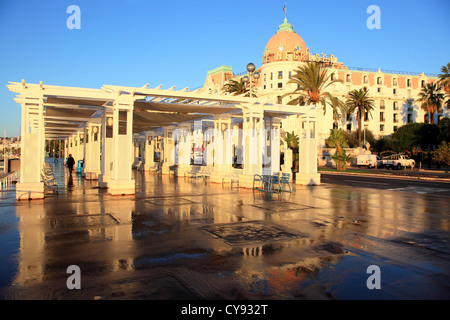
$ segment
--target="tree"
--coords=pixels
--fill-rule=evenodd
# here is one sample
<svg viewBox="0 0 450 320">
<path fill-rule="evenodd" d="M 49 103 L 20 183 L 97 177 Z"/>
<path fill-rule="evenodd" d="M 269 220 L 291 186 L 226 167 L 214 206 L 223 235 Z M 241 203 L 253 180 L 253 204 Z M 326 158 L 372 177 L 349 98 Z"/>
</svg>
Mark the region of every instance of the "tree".
<svg viewBox="0 0 450 320">
<path fill-rule="evenodd" d="M 442 142 L 440 146 L 437 150 L 433 152 L 433 160 L 437 162 L 438 162 L 439 166 L 440 164 L 445 165 L 450 165 L 450 143 Z"/>
<path fill-rule="evenodd" d="M 353 161 L 353 157 L 349 154 L 347 154 L 345 150 L 341 147 L 339 142 L 340 141 L 336 140 L 336 149 L 335 154 L 331 155 L 331 159 L 335 161 L 337 169 L 338 170 L 346 170 L 347 164 Z"/>
<path fill-rule="evenodd" d="M 439 74 L 438 79 L 438 85 L 446 92 L 447 98 L 445 102 L 445 104 L 449 109 L 450 107 L 450 61 L 446 66 L 442 66 L 441 69 L 442 74 Z"/>
<path fill-rule="evenodd" d="M 331 75 L 327 76 L 327 72 L 321 66 L 319 62 L 308 62 L 308 63 L 298 68 L 288 82 L 288 84 L 292 83 L 297 85 L 297 88 L 292 92 L 283 95 L 283 97 L 291 95 L 297 95 L 299 96 L 288 102 L 288 105 L 307 105 L 312 104 L 316 106 L 319 104 L 323 106 L 324 115 L 326 112 L 326 108 L 327 104 L 334 108 L 339 108 L 338 98 L 330 94 L 326 89 L 333 83 L 342 82 L 339 80 L 330 80 Z"/>
<path fill-rule="evenodd" d="M 348 96 L 345 104 L 349 113 L 352 113 L 356 111 L 357 115 L 358 123 L 358 141 L 361 146 L 361 136 L 362 116 L 367 112 L 371 117 L 371 112 L 374 108 L 376 102 L 371 98 L 369 97 L 368 92 L 361 89 L 358 90 L 354 89 L 348 93 Z"/>
<path fill-rule="evenodd" d="M 248 84 L 244 82 L 242 78 L 238 79 L 240 80 L 235 80 L 233 79 L 229 80 L 229 82 L 224 85 L 224 90 L 229 93 L 233 93 L 235 95 L 239 95 L 244 94 L 244 96 L 250 96 L 250 91 L 249 86 Z M 252 96 L 256 96 L 256 94 L 252 87 Z"/>
<path fill-rule="evenodd" d="M 441 88 L 435 82 L 430 84 L 426 84 L 418 94 L 419 98 L 417 100 L 421 105 L 422 110 L 430 114 L 431 118 L 431 124 L 434 124 L 434 113 L 439 112 L 442 110 L 443 103 L 444 99 L 444 94 L 440 92 Z"/>
<path fill-rule="evenodd" d="M 401 153 L 409 151 L 413 149 L 413 148 L 421 143 L 420 131 L 424 124 L 422 123 L 410 123 L 402 126 L 398 128 L 398 130 L 391 135 L 390 148 L 396 152 Z"/>
<path fill-rule="evenodd" d="M 325 142 L 326 146 L 332 148 L 336 148 L 338 142 L 342 147 L 348 147 L 348 145 L 346 141 L 344 131 L 340 129 L 336 129 L 336 128 L 330 130 L 330 137 L 325 140 Z"/>
</svg>

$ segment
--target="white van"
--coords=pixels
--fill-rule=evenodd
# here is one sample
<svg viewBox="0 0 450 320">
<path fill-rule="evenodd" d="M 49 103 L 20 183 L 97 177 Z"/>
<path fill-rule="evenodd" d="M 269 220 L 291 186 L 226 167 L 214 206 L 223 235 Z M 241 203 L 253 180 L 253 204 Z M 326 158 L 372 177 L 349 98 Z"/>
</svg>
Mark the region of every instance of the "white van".
<svg viewBox="0 0 450 320">
<path fill-rule="evenodd" d="M 357 156 L 357 160 L 356 163 L 358 167 L 367 166 L 368 168 L 377 167 L 381 167 L 381 163 L 380 158 L 373 154 L 363 154 Z"/>
</svg>

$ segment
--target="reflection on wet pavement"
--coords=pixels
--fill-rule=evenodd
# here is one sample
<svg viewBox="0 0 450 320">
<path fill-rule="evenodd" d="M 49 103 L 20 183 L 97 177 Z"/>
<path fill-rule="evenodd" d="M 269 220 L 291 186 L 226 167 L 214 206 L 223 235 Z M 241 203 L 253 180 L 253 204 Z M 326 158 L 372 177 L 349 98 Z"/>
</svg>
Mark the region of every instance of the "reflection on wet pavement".
<svg viewBox="0 0 450 320">
<path fill-rule="evenodd" d="M 113 197 L 97 187 L 96 181 L 89 182 L 75 175 L 69 181 L 62 166 L 51 164 L 62 188 L 58 194 L 49 193 L 45 199 L 16 203 L 13 191 L 2 192 L 0 206 L 0 296 L 4 299 L 446 299 L 450 297 L 449 198 L 417 194 L 329 185 L 310 187 L 294 186 L 294 194 L 267 195 L 245 189 L 135 171 L 136 196 Z M 66 286 L 68 265 L 78 265 L 81 270 L 81 290 L 69 290 Z M 379 265 L 381 272 L 382 290 L 369 290 L 366 285 L 369 265 Z"/>
</svg>

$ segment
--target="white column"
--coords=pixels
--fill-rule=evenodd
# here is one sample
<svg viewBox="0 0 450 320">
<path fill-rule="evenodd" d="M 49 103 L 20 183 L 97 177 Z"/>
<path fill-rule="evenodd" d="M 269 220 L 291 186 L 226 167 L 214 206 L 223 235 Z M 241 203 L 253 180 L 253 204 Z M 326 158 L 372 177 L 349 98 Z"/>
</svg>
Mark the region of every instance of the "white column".
<svg viewBox="0 0 450 320">
<path fill-rule="evenodd" d="M 316 125 L 316 117 L 311 115 L 307 115 L 300 117 L 300 127 L 301 129 L 299 147 L 299 173 L 296 174 L 296 184 L 307 185 L 320 185 L 320 175 L 317 171 L 317 148 Z"/>
<path fill-rule="evenodd" d="M 169 126 L 164 128 L 163 151 L 163 156 L 162 173 L 165 174 L 169 174 L 170 168 L 171 166 L 175 165 L 175 143 L 173 139 L 172 140 L 172 135 L 175 128 L 174 126 Z"/>
<path fill-rule="evenodd" d="M 154 133 L 152 132 L 147 132 L 145 136 L 145 151 L 144 162 L 145 160 L 144 170 L 151 170 L 155 168 L 154 156 L 155 148 Z"/>
<path fill-rule="evenodd" d="M 113 163 L 113 135 L 112 128 L 113 120 L 112 115 L 107 115 L 105 107 L 102 111 L 101 137 L 101 153 L 100 172 L 98 179 L 98 184 L 100 188 L 107 188 L 112 175 Z"/>
<path fill-rule="evenodd" d="M 42 92 L 33 96 L 27 97 L 20 96 L 17 101 L 21 103 L 22 110 L 21 123 L 21 155 L 20 180 L 16 186 L 16 200 L 40 199 L 44 198 L 44 185 L 41 181 L 41 173 L 45 159 L 45 143 L 43 117 L 43 107 Z"/>
<path fill-rule="evenodd" d="M 115 195 L 135 194 L 135 181 L 132 177 L 132 170 L 133 122 L 133 115 L 134 99 L 129 96 L 117 96 L 113 104 L 113 143 L 114 147 L 113 156 L 113 162 L 112 177 L 108 183 L 108 190 L 110 194 Z M 124 122 L 126 129 L 119 127 L 119 118 L 121 115 L 125 118 Z"/>
<path fill-rule="evenodd" d="M 214 121 L 214 170 L 211 176 L 211 182 L 222 182 L 222 177 L 230 174 L 232 167 L 232 141 L 231 118 L 229 115 L 216 115 Z"/>
<path fill-rule="evenodd" d="M 251 188 L 253 185 L 253 179 L 255 174 L 262 175 L 262 146 L 265 141 L 265 132 L 264 128 L 263 115 L 262 111 L 254 110 L 243 110 L 243 147 L 244 151 L 243 158 L 243 173 L 240 179 L 239 186 L 246 188 Z"/>
<path fill-rule="evenodd" d="M 177 176 L 184 176 L 184 173 L 190 171 L 191 165 L 191 142 L 192 144 L 191 135 L 191 124 L 189 123 L 187 124 L 181 124 L 180 127 L 175 130 L 178 142 L 178 147 L 176 148 L 177 156 L 176 156 L 178 168 L 177 169 Z"/>
<path fill-rule="evenodd" d="M 99 124 L 89 124 L 86 131 L 86 139 L 85 171 L 85 175 L 87 180 L 97 180 L 98 176 L 101 172 L 100 167 L 100 141 L 101 141 L 100 137 L 101 133 Z"/>
</svg>

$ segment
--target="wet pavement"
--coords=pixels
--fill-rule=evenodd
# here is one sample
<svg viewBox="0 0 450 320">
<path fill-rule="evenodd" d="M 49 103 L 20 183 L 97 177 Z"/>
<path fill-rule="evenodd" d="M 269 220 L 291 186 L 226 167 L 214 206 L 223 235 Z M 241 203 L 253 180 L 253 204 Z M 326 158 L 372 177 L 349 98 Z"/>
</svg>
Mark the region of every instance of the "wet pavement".
<svg viewBox="0 0 450 320">
<path fill-rule="evenodd" d="M 294 185 L 293 194 L 271 195 L 231 186 L 136 171 L 136 196 L 112 196 L 97 187 L 97 181 L 87 181 L 74 174 L 71 187 L 62 165 L 50 163 L 61 187 L 57 195 L 49 191 L 44 200 L 16 202 L 13 190 L 0 192 L 0 299 L 142 299 L 161 300 L 196 299 L 257 300 L 323 299 L 450 299 L 450 224 L 449 217 L 450 197 L 328 184 L 311 187 Z M 81 290 L 69 290 L 66 283 L 69 276 L 66 269 L 71 265 L 79 266 L 81 274 Z M 369 289 L 367 283 L 372 274 L 367 271 L 370 265 L 378 266 L 380 289 Z"/>
</svg>

